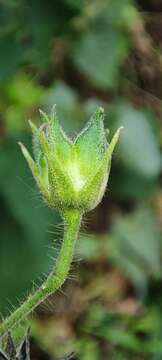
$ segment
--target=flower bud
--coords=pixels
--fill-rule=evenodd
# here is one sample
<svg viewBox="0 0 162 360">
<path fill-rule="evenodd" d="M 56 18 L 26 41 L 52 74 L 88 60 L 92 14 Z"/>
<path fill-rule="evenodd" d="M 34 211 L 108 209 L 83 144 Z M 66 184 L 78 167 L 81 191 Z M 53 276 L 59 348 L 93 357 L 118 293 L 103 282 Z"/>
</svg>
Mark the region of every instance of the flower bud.
<svg viewBox="0 0 162 360">
<path fill-rule="evenodd" d="M 55 110 L 54 108 L 50 116 L 41 111 L 40 112 L 44 122 L 39 129 L 30 121 L 30 125 L 33 133 L 33 143 L 34 161 L 27 149 L 20 143 L 21 148 L 43 197 L 49 206 L 53 207 L 61 211 L 70 208 L 78 209 L 83 213 L 92 209 L 101 201 L 105 191 L 109 175 L 111 164 L 111 159 L 114 148 L 118 140 L 121 128 L 117 130 L 109 145 L 106 138 L 106 133 L 103 122 L 104 116 L 104 112 L 103 108 L 99 108 L 93 115 L 85 127 L 74 140 L 69 139 L 63 131 L 58 122 Z"/>
</svg>

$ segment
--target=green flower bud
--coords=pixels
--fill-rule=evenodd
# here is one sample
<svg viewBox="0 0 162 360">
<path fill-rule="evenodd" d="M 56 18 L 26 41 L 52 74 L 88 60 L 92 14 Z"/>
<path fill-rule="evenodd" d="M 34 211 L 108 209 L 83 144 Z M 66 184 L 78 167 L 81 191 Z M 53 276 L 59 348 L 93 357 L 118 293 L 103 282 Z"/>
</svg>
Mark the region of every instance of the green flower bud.
<svg viewBox="0 0 162 360">
<path fill-rule="evenodd" d="M 33 133 L 33 143 L 34 161 L 27 149 L 20 143 L 21 148 L 39 188 L 44 199 L 50 206 L 62 211 L 68 208 L 73 208 L 78 209 L 82 212 L 86 212 L 96 207 L 103 197 L 106 187 L 109 175 L 111 163 L 111 159 L 114 148 L 118 140 L 121 128 L 117 130 L 109 145 L 106 138 L 106 133 L 103 122 L 104 116 L 104 110 L 100 107 L 93 115 L 87 125 L 74 140 L 69 139 L 63 131 L 58 122 L 55 110 L 54 108 L 50 116 L 41 111 L 40 112 L 43 118 L 44 122 L 39 129 L 30 121 L 30 125 Z"/>
</svg>

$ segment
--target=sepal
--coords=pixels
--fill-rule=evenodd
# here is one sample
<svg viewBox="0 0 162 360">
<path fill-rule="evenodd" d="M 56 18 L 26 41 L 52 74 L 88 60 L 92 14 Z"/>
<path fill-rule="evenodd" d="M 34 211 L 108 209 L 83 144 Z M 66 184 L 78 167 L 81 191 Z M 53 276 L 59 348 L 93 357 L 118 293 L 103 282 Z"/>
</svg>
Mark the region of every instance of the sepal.
<svg viewBox="0 0 162 360">
<path fill-rule="evenodd" d="M 50 202 L 49 186 L 47 178 L 48 177 L 48 173 L 46 170 L 45 174 L 40 172 L 38 167 L 37 165 L 31 156 L 29 152 L 25 146 L 20 142 L 18 143 L 25 158 L 32 173 L 35 179 L 39 189 L 42 194 L 44 198 L 47 202 Z"/>
<path fill-rule="evenodd" d="M 104 110 L 101 106 L 100 108 L 96 110 L 85 127 L 80 133 L 75 140 L 75 144 L 78 155 L 78 156 L 81 160 L 83 164 L 81 164 L 84 169 L 86 169 L 87 172 L 91 173 L 97 166 L 102 158 L 103 155 L 108 144 L 106 139 L 103 120 L 104 120 Z"/>
</svg>

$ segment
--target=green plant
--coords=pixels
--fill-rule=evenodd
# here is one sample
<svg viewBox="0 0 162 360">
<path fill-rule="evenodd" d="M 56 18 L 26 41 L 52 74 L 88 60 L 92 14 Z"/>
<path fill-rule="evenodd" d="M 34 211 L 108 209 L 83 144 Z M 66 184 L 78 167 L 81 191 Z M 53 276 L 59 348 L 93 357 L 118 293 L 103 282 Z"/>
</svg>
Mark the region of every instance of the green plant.
<svg viewBox="0 0 162 360">
<path fill-rule="evenodd" d="M 93 115 L 87 125 L 73 141 L 68 138 L 64 133 L 57 120 L 55 109 L 53 108 L 50 116 L 41 111 L 44 122 L 39 129 L 30 121 L 30 125 L 33 133 L 33 139 L 34 161 L 24 145 L 20 143 L 23 154 L 32 172 L 43 198 L 50 207 L 55 208 L 59 211 L 63 219 L 65 227 L 64 236 L 59 256 L 54 270 L 47 278 L 40 288 L 30 295 L 24 303 L 4 321 L 0 327 L 0 336 L 4 335 L 7 331 L 15 326 L 49 295 L 55 292 L 64 282 L 68 275 L 73 255 L 74 244 L 78 233 L 82 217 L 84 213 L 96 207 L 103 197 L 107 183 L 110 170 L 112 153 L 118 140 L 121 128 L 118 129 L 110 143 L 108 144 L 103 122 L 104 116 L 104 110 L 100 107 Z"/>
</svg>

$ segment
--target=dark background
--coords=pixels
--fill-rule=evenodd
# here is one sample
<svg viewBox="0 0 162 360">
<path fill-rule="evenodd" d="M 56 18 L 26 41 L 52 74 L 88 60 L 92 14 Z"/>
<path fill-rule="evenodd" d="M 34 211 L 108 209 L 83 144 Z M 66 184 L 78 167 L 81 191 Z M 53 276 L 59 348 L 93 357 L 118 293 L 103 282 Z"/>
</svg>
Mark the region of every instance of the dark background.
<svg viewBox="0 0 162 360">
<path fill-rule="evenodd" d="M 53 104 L 57 103 L 57 112 L 62 125 L 69 135 L 75 135 L 84 125 L 98 105 L 104 106 L 106 114 L 105 124 L 110 130 L 110 136 L 119 126 L 124 125 L 124 130 L 114 155 L 111 174 L 106 194 L 101 204 L 85 218 L 77 245 L 75 258 L 68 281 L 61 291 L 45 303 L 30 320 L 31 326 L 31 358 L 38 360 L 52 359 L 111 360 L 162 360 L 162 189 L 161 185 L 162 161 L 162 2 L 158 0 L 137 1 L 127 0 L 107 0 L 97 1 L 74 0 L 50 1 L 0 0 L 0 311 L 4 317 L 16 306 L 33 287 L 33 283 L 40 284 L 49 272 L 58 252 L 63 230 L 58 214 L 48 209 L 42 201 L 17 144 L 19 139 L 31 149 L 31 136 L 27 120 L 31 119 L 39 125 L 39 108 L 49 112 Z M 22 328 L 16 330 L 21 338 Z"/>
</svg>

